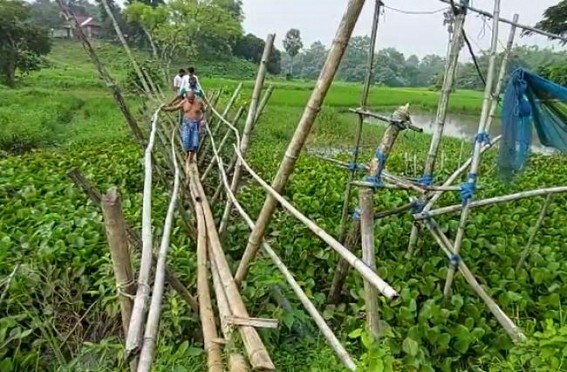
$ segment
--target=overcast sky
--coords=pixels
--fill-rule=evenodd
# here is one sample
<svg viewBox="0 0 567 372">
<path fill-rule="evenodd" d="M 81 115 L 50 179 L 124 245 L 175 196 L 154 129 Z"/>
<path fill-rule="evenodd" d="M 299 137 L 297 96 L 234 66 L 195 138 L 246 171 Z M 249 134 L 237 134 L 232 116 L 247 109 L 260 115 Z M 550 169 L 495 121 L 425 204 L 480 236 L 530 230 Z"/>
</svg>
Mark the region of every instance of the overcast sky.
<svg viewBox="0 0 567 372">
<path fill-rule="evenodd" d="M 269 33 L 276 33 L 276 46 L 282 48 L 282 39 L 289 28 L 296 28 L 300 30 L 305 48 L 318 39 L 326 45 L 331 43 L 343 13 L 349 0 L 243 0 L 245 15 L 244 27 L 246 32 L 251 32 L 263 38 Z M 436 54 L 445 55 L 447 43 L 447 30 L 442 24 L 443 19 L 442 10 L 434 14 L 404 14 L 386 7 L 380 19 L 377 48 L 394 47 L 407 55 L 415 54 L 421 57 L 428 54 Z M 501 0 L 501 17 L 511 19 L 514 13 L 519 13 L 521 24 L 534 25 L 541 17 L 545 9 L 552 5 L 558 4 L 559 0 Z M 475 50 L 486 49 L 490 46 L 490 30 L 480 16 L 470 13 L 464 26 Z M 413 12 L 434 12 L 448 6 L 437 0 L 383 0 L 387 7 Z M 367 0 L 353 35 L 366 35 L 370 33 L 374 5 L 375 1 Z M 519 39 L 518 44 L 534 44 L 563 49 L 557 42 L 548 41 L 545 37 L 532 36 Z M 494 0 L 470 0 L 472 6 L 492 12 Z M 509 26 L 501 24 L 499 40 L 505 45 L 508 36 Z M 490 27 L 492 21 L 486 20 Z"/>
</svg>

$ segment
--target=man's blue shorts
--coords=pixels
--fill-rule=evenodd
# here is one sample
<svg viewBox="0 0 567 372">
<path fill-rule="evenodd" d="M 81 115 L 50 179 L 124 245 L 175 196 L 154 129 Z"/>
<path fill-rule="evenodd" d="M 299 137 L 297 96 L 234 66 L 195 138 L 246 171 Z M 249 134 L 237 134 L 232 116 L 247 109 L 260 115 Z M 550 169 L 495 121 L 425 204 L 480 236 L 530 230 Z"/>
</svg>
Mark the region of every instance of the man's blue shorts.
<svg viewBox="0 0 567 372">
<path fill-rule="evenodd" d="M 199 144 L 199 130 L 200 120 L 192 120 L 183 118 L 181 126 L 181 136 L 183 148 L 183 152 L 193 152 L 197 151 Z"/>
</svg>

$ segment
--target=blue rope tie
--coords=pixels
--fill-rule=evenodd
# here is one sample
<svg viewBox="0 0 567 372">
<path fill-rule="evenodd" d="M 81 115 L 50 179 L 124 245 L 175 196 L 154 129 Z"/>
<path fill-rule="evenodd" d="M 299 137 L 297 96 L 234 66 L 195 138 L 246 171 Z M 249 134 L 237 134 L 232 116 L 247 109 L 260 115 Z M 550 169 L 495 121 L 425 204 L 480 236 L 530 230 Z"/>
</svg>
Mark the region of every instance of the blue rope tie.
<svg viewBox="0 0 567 372">
<path fill-rule="evenodd" d="M 460 193 L 463 205 L 467 204 L 472 198 L 476 189 L 476 183 L 477 175 L 474 173 L 470 173 L 468 179 L 469 177 L 469 181 L 465 182 L 466 183 L 461 184 L 461 188 Z"/>
<path fill-rule="evenodd" d="M 361 216 L 361 212 L 359 208 L 356 208 L 353 213 L 352 215 L 352 219 L 355 221 L 360 221 Z"/>
<path fill-rule="evenodd" d="M 432 175 L 423 175 L 422 177 L 418 179 L 418 183 L 425 186 L 431 186 L 433 183 L 433 179 Z"/>
<path fill-rule="evenodd" d="M 423 210 L 425 207 L 425 202 L 420 199 L 417 199 L 411 202 L 411 213 L 413 214 L 417 214 L 423 212 Z"/>
<path fill-rule="evenodd" d="M 387 156 L 379 149 L 381 148 L 377 148 L 375 154 L 375 158 L 378 160 L 379 164 L 375 174 L 374 177 L 380 178 L 382 172 L 384 168 L 385 164 L 387 160 Z"/>
<path fill-rule="evenodd" d="M 475 137 L 475 141 L 483 145 L 485 144 L 489 145 L 491 143 L 489 134 L 488 133 L 483 131 L 484 132 L 479 132 Z"/>
<path fill-rule="evenodd" d="M 358 164 L 354 162 L 351 162 L 347 164 L 347 168 L 352 171 L 354 172 L 357 171 L 362 170 L 362 167 Z"/>
<path fill-rule="evenodd" d="M 450 262 L 451 266 L 457 266 L 460 260 L 460 259 L 459 255 L 453 254 L 450 258 Z"/>
<path fill-rule="evenodd" d="M 370 185 L 375 189 L 379 188 L 383 186 L 382 182 L 380 178 L 375 176 L 367 176 L 365 179 L 365 181 L 373 185 Z"/>
</svg>

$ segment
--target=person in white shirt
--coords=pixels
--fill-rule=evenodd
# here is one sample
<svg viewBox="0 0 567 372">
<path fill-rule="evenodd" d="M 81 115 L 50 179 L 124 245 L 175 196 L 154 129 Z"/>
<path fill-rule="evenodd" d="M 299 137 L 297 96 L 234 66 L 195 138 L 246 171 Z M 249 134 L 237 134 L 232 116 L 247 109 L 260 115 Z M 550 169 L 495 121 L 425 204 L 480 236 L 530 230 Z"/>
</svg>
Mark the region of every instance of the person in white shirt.
<svg viewBox="0 0 567 372">
<path fill-rule="evenodd" d="M 200 91 L 203 91 L 198 78 L 195 74 L 195 70 L 193 67 L 189 67 L 187 71 L 188 72 L 183 78 L 181 83 L 181 87 L 186 89 L 187 91 L 189 88 L 190 83 L 189 78 L 194 77 L 196 81 L 197 87 Z"/>
<path fill-rule="evenodd" d="M 178 93 L 181 89 L 183 86 L 183 79 L 186 75 L 185 71 L 184 69 L 180 69 L 178 74 L 174 77 L 173 86 L 173 91 L 176 93 Z"/>
</svg>

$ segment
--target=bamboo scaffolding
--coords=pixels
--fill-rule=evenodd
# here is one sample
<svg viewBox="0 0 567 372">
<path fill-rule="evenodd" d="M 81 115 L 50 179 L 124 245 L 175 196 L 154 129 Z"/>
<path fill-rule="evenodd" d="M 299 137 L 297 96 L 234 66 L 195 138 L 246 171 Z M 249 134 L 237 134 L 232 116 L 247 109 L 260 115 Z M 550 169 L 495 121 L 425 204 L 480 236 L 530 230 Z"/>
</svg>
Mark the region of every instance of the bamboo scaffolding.
<svg viewBox="0 0 567 372">
<path fill-rule="evenodd" d="M 531 190 L 490 198 L 474 201 L 469 203 L 469 208 L 475 208 L 522 199 L 533 197 L 567 192 L 567 186 L 559 186 L 548 188 Z M 463 210 L 463 204 L 457 204 L 440 208 L 426 212 L 421 212 L 413 215 L 415 220 L 424 220 L 432 217 L 455 212 Z"/>
<path fill-rule="evenodd" d="M 364 0 L 349 0 L 347 7 L 327 56 L 326 60 L 311 96 L 307 103 L 302 117 L 289 144 L 271 187 L 278 193 L 282 192 L 294 168 L 297 159 L 301 151 L 339 66 L 358 18 L 365 2 Z M 246 248 L 237 270 L 235 279 L 239 286 L 244 280 L 248 272 L 250 264 L 259 250 L 263 236 L 277 206 L 277 199 L 272 195 L 267 195 L 265 202 L 254 229 L 251 234 Z"/>
<path fill-rule="evenodd" d="M 299 299 L 306 310 L 311 316 L 326 339 L 329 345 L 335 352 L 341 361 L 349 370 L 354 371 L 356 366 L 351 357 L 341 344 L 309 298 L 307 296 L 285 265 L 268 243 L 263 240 L 262 247 L 280 271 Z M 254 222 L 242 207 L 230 189 L 228 178 L 224 169 L 222 160 L 213 142 L 212 144 L 214 155 L 217 159 L 217 163 L 224 188 L 228 196 L 232 201 L 236 209 L 248 225 L 252 231 L 254 228 Z M 236 128 L 232 126 L 231 130 L 238 132 Z"/>
<path fill-rule="evenodd" d="M 208 245 L 207 228 L 202 207 L 200 202 L 201 198 L 197 187 L 194 183 L 194 178 L 192 178 L 190 184 L 197 217 L 198 229 L 197 254 L 198 270 L 198 285 L 200 316 L 203 330 L 204 342 L 204 348 L 207 354 L 207 364 L 209 372 L 223 372 L 223 367 L 222 358 L 220 345 L 214 341 L 218 336 L 215 323 L 210 294 L 207 267 L 207 255 Z"/>
<path fill-rule="evenodd" d="M 536 235 L 541 226 L 546 215 L 548 209 L 551 204 L 553 198 L 553 194 L 547 194 L 545 201 L 541 209 L 537 220 L 528 239 L 527 243 L 523 250 L 521 257 L 516 267 L 516 272 L 524 265 L 525 261 L 531 250 L 532 245 Z"/>
<path fill-rule="evenodd" d="M 152 185 L 152 158 L 151 156 L 155 140 L 158 116 L 160 109 L 157 109 L 152 119 L 150 136 L 148 145 L 145 151 L 144 162 L 144 183 L 142 213 L 142 247 L 141 260 L 136 293 L 132 314 L 126 341 L 126 355 L 127 359 L 140 348 L 142 341 L 142 327 L 145 316 L 146 308 L 150 290 L 149 283 L 150 272 L 152 265 L 152 246 L 153 242 L 152 233 L 151 207 Z"/>
<path fill-rule="evenodd" d="M 274 86 L 273 85 L 269 85 L 267 89 L 263 95 L 260 102 L 258 106 L 258 109 L 254 118 L 254 123 L 252 129 L 253 130 L 255 126 L 259 121 L 264 111 L 264 110 L 268 103 L 271 97 L 274 90 Z"/>
<path fill-rule="evenodd" d="M 213 215 L 198 177 L 198 173 L 195 164 L 191 164 L 192 176 L 201 199 L 201 204 L 205 218 L 208 234 L 208 241 L 212 254 L 211 260 L 215 260 L 228 301 L 233 314 L 239 317 L 245 318 L 249 317 L 247 310 L 232 276 L 230 269 L 222 248 L 215 225 Z M 275 368 L 257 332 L 253 327 L 247 326 L 239 326 L 240 335 L 243 342 L 250 362 L 253 368 L 262 370 L 273 371 Z"/>
<path fill-rule="evenodd" d="M 398 293 L 384 281 L 370 268 L 359 259 L 349 250 L 342 245 L 325 231 L 300 212 L 291 204 L 271 187 L 260 177 L 255 172 L 247 163 L 243 158 L 235 146 L 235 150 L 239 157 L 244 167 L 251 176 L 269 193 L 292 215 L 303 223 L 314 233 L 324 241 L 355 269 L 360 273 L 362 277 L 368 281 L 386 297 L 392 299 L 398 297 Z"/>
<path fill-rule="evenodd" d="M 361 216 L 360 220 L 361 228 L 362 253 L 363 261 L 371 270 L 376 271 L 376 258 L 374 243 L 374 227 L 373 204 L 373 190 L 370 188 L 365 188 L 359 191 L 359 200 L 361 212 Z M 365 303 L 367 322 L 367 328 L 374 341 L 377 342 L 380 337 L 380 329 L 378 309 L 378 293 L 374 287 L 372 287 L 368 281 L 364 281 Z"/>
<path fill-rule="evenodd" d="M 383 4 L 381 0 L 375 0 L 374 14 L 373 18 L 369 48 L 368 52 L 367 69 L 360 101 L 360 106 L 362 110 L 366 109 L 370 87 L 373 79 L 374 62 L 377 34 L 379 23 L 379 19 L 381 7 Z M 353 180 L 356 173 L 356 169 L 349 172 L 345 189 L 343 204 L 341 215 L 339 238 L 339 242 L 344 243 L 344 240 L 346 232 L 346 224 L 348 215 L 349 205 L 351 197 L 351 183 Z M 352 161 L 355 165 L 358 161 L 358 157 L 362 136 L 362 131 L 364 120 L 364 116 L 360 113 L 358 116 L 358 124 L 356 128 L 356 145 L 353 154 Z"/>
<path fill-rule="evenodd" d="M 233 93 L 223 112 L 222 117 L 226 117 L 234 104 L 240 93 L 242 89 L 243 85 L 243 83 L 239 83 L 239 84 Z M 221 125 L 221 122 L 219 121 L 214 128 L 212 137 L 216 136 Z"/>
<path fill-rule="evenodd" d="M 512 340 L 515 342 L 522 342 L 526 340 L 525 336 L 522 332 L 487 293 L 478 282 L 475 277 L 463 261 L 459 259 L 456 264 L 463 277 L 468 283 L 478 296 L 482 299 Z M 452 250 L 453 244 L 445 235 L 433 220 L 427 220 L 425 225 L 431 233 L 444 252 L 452 262 L 454 262 L 455 254 Z"/>
<path fill-rule="evenodd" d="M 128 236 L 126 230 L 126 225 L 122 211 L 120 195 L 115 187 L 109 189 L 102 199 L 101 204 L 107 238 L 109 245 L 115 278 L 118 291 L 124 335 L 128 334 L 128 327 L 132 311 L 132 298 L 135 292 L 133 274 L 128 247 Z"/>
<path fill-rule="evenodd" d="M 453 33 L 449 46 L 448 57 L 445 67 L 445 72 L 435 120 L 436 124 L 436 128 L 432 138 L 423 173 L 423 179 L 430 178 L 433 182 L 433 174 L 438 153 L 444 130 L 449 102 L 454 83 L 459 58 L 459 54 L 462 46 L 464 35 L 464 26 L 466 18 L 466 12 L 460 8 L 460 12 L 455 14 L 456 9 L 453 10 L 455 18 Z M 411 256 L 418 238 L 418 226 L 414 223 L 411 230 L 407 253 Z"/>
<path fill-rule="evenodd" d="M 97 206 L 101 205 L 101 201 L 102 197 L 100 193 L 84 176 L 78 169 L 71 169 L 67 174 L 79 188 L 81 188 L 92 202 Z M 166 280 L 171 286 L 189 306 L 196 314 L 198 311 L 198 305 L 197 301 L 171 270 L 170 268 L 166 267 Z M 136 248 L 138 250 L 142 250 L 142 241 L 139 233 L 133 229 L 130 225 L 126 224 L 125 227 L 128 239 L 132 247 Z M 152 260 L 157 261 L 157 257 L 153 254 Z"/>
<path fill-rule="evenodd" d="M 482 110 L 477 133 L 477 136 L 484 133 L 489 119 L 489 112 L 492 100 L 494 100 L 493 94 L 493 85 L 498 43 L 500 0 L 495 0 L 494 7 L 494 15 L 492 29 L 492 36 L 488 70 Z M 465 232 L 465 228 L 470 212 L 470 198 L 465 199 L 460 221 L 453 248 L 454 253 L 458 258 Z M 467 178 L 470 185 L 475 186 L 477 182 L 477 175 L 481 158 L 481 151 L 482 143 L 477 140 L 474 146 L 473 158 L 469 175 Z M 448 271 L 444 289 L 444 297 L 448 298 L 456 269 L 456 265 L 452 261 Z"/>
<path fill-rule="evenodd" d="M 251 134 L 254 126 L 255 119 L 257 112 L 262 89 L 267 72 L 267 66 L 272 49 L 275 37 L 275 34 L 269 34 L 266 40 L 264 49 L 254 88 L 242 137 L 241 142 L 238 150 L 245 156 L 249 146 Z M 219 235 L 223 236 L 227 227 L 232 205 L 231 201 L 228 198 L 221 220 L 219 230 Z M 237 192 L 241 174 L 241 162 L 237 160 L 231 184 L 231 192 Z"/>
<path fill-rule="evenodd" d="M 167 256 L 170 244 L 170 239 L 179 190 L 180 178 L 180 169 L 173 155 L 174 167 L 175 170 L 173 188 L 170 201 L 165 218 L 161 242 L 155 272 L 154 286 L 152 292 L 151 303 L 148 314 L 144 336 L 143 344 L 139 359 L 138 372 L 150 372 L 154 358 L 160 318 L 163 294 L 165 285 L 165 272 Z M 171 137 L 171 151 L 175 154 L 175 138 L 176 130 L 173 130 Z M 202 296 L 198 296 L 202 301 Z"/>
<path fill-rule="evenodd" d="M 498 18 L 499 22 L 506 23 L 516 27 L 532 33 L 536 33 L 547 37 L 553 39 L 557 39 L 567 43 L 567 37 L 560 35 L 548 32 L 534 27 L 521 24 L 516 21 L 511 21 L 504 18 L 500 18 L 498 13 Z M 464 7 L 471 11 L 490 18 L 496 18 L 497 16 L 496 12 L 493 14 L 483 10 L 473 7 L 469 5 L 464 5 Z M 438 0 L 444 3 L 451 4 L 452 0 Z"/>
</svg>

